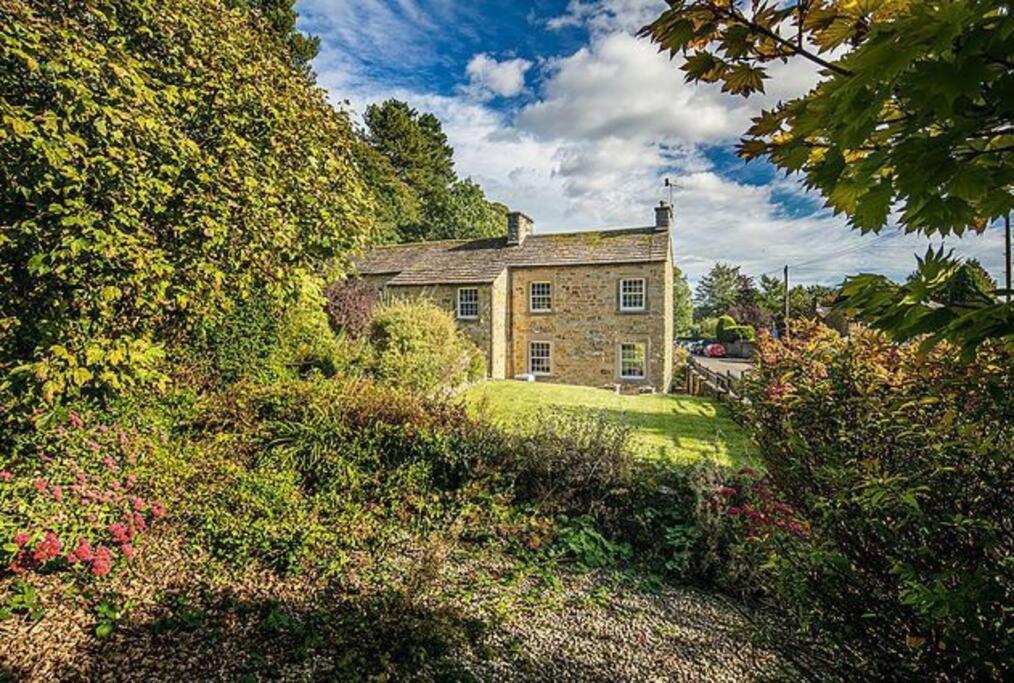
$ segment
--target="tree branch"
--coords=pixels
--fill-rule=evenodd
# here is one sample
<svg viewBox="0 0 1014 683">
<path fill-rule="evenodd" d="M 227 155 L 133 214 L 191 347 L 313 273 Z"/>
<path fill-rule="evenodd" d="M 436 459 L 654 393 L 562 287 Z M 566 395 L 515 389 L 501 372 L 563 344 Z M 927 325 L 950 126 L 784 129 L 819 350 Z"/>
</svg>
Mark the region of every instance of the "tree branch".
<svg viewBox="0 0 1014 683">
<path fill-rule="evenodd" d="M 787 48 L 791 53 L 805 58 L 839 75 L 849 77 L 854 76 L 852 72 L 825 60 L 817 55 L 785 38 L 772 30 L 748 19 L 731 5 L 728 9 L 722 8 L 709 1 L 708 5 L 714 14 L 745 26 L 758 33 L 771 39 L 781 46 Z"/>
</svg>

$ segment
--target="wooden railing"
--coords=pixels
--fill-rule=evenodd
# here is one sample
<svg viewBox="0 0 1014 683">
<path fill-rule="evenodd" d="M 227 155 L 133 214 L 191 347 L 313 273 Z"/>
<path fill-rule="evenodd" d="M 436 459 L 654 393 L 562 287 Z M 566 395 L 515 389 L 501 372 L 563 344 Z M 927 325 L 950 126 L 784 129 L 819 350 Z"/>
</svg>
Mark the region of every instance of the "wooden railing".
<svg viewBox="0 0 1014 683">
<path fill-rule="evenodd" d="M 717 372 L 706 367 L 692 356 L 687 359 L 685 392 L 691 395 L 708 395 L 735 403 L 743 403 L 749 401 L 741 394 L 740 387 L 741 377 L 738 377 L 728 370 L 724 373 Z M 749 370 L 744 370 L 742 374 L 747 374 Z"/>
</svg>

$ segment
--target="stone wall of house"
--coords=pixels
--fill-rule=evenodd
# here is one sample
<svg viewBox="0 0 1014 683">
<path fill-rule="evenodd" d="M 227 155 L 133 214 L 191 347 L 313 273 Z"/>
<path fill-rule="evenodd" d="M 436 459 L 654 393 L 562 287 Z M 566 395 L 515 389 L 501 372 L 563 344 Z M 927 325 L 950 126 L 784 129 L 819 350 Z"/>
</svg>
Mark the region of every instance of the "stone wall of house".
<svg viewBox="0 0 1014 683">
<path fill-rule="evenodd" d="M 503 379 L 507 377 L 507 327 L 508 273 L 505 269 L 493 282 L 490 287 L 491 312 L 490 321 L 490 345 L 488 371 L 490 376 L 494 379 Z"/>
<path fill-rule="evenodd" d="M 551 345 L 551 373 L 536 380 L 600 387 L 618 385 L 632 392 L 646 385 L 665 392 L 671 383 L 672 363 L 672 259 L 666 262 L 580 266 L 555 266 L 516 268 L 510 270 L 509 377 L 528 372 L 529 341 L 548 341 Z M 645 378 L 641 379 L 621 379 L 619 369 L 619 344 L 624 343 L 644 343 L 646 356 Z M 619 308 L 619 281 L 627 278 L 645 278 L 646 306 L 644 312 L 624 312 Z M 552 286 L 552 311 L 547 313 L 531 312 L 529 305 L 529 287 L 532 282 L 549 282 Z"/>
<path fill-rule="evenodd" d="M 424 298 L 450 313 L 455 319 L 459 327 L 478 347 L 486 355 L 487 373 L 495 372 L 498 365 L 503 378 L 503 352 L 498 359 L 493 353 L 493 329 L 495 317 L 493 314 L 495 285 L 486 284 L 468 285 L 442 285 L 388 285 L 385 290 L 385 297 L 401 299 L 409 299 Z M 462 287 L 473 287 L 478 289 L 479 307 L 479 315 L 477 319 L 458 319 L 457 314 L 457 290 Z M 501 290 L 506 286 L 502 283 Z"/>
</svg>

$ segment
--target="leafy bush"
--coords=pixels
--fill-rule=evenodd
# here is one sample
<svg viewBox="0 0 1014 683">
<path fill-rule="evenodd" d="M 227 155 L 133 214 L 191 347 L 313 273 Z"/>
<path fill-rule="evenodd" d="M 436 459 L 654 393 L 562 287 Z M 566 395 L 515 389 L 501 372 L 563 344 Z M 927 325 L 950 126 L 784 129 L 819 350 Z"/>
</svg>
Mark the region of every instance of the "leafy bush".
<svg viewBox="0 0 1014 683">
<path fill-rule="evenodd" d="M 893 345 L 877 332 L 861 331 L 847 339 L 817 324 L 798 324 L 787 342 L 761 337 L 761 368 L 745 382 L 751 402 L 750 417 L 770 479 L 770 501 L 758 494 L 730 500 L 731 511 L 748 521 L 743 531 L 764 546 L 763 588 L 801 624 L 839 643 L 849 664 L 879 677 L 1000 678 L 1013 647 L 1008 608 L 1014 584 L 1009 493 L 1014 476 L 1014 358 L 1010 351 L 983 348 L 973 365 L 959 364 L 954 350 L 942 346 L 923 356 L 913 347 Z"/>
<path fill-rule="evenodd" d="M 136 473 L 139 460 L 149 458 L 156 445 L 137 430 L 99 423 L 91 413 L 72 411 L 56 416 L 15 438 L 10 451 L 0 457 L 0 537 L 4 543 L 0 556 L 9 570 L 17 573 L 56 569 L 73 569 L 83 576 L 105 576 L 135 555 L 134 542 L 166 508 L 144 494 Z"/>
<path fill-rule="evenodd" d="M 730 316 L 726 315 L 718 318 L 715 335 L 718 341 L 722 343 L 729 343 L 741 341 L 754 341 L 756 336 L 754 328 L 749 325 L 740 325 Z"/>
<path fill-rule="evenodd" d="M 306 380 L 279 380 L 267 385 L 240 381 L 213 395 L 187 422 L 185 432 L 201 436 L 175 445 L 158 465 L 160 492 L 171 499 L 181 521 L 191 529 L 193 538 L 216 556 L 238 565 L 255 561 L 282 571 L 339 571 L 353 552 L 365 552 L 405 535 L 417 524 L 424 528 L 444 513 L 439 491 L 454 489 L 467 480 L 492 447 L 484 442 L 485 432 L 467 418 L 460 408 L 438 401 L 429 401 L 401 389 L 369 382 L 317 378 Z"/>
<path fill-rule="evenodd" d="M 507 460 L 502 466 L 513 479 L 515 492 L 521 499 L 540 502 L 559 512 L 583 514 L 602 508 L 610 495 L 629 484 L 633 459 L 632 451 L 628 448 L 630 427 L 607 420 L 599 415 L 576 412 L 540 415 L 528 428 L 514 435 L 507 443 L 505 448 Z"/>
<path fill-rule="evenodd" d="M 358 345 L 336 338 L 330 327 L 324 310 L 325 302 L 314 279 L 307 278 L 302 281 L 297 296 L 276 301 L 263 292 L 252 298 L 237 302 L 224 314 L 200 327 L 192 343 L 182 351 L 179 365 L 197 365 L 213 384 L 223 384 L 247 378 L 269 381 L 317 371 L 329 377 L 353 364 L 352 358 L 361 355 Z"/>
<path fill-rule="evenodd" d="M 4 228 L 0 254 L 0 368 L 25 367 L 16 377 L 20 394 L 51 401 L 61 395 L 92 394 L 164 383 L 163 347 L 235 300 L 246 300 L 262 288 L 274 296 L 295 290 L 304 273 L 335 274 L 338 259 L 359 245 L 370 230 L 371 202 L 353 161 L 354 134 L 347 118 L 330 107 L 323 92 L 292 70 L 290 52 L 243 9 L 231 10 L 218 0 L 113 0 L 57 4 L 13 0 L 5 3 L 0 30 L 0 221 Z"/>
<path fill-rule="evenodd" d="M 450 314 L 425 300 L 413 301 L 398 301 L 386 304 L 378 310 L 371 324 L 370 339 L 375 351 L 374 370 L 380 380 L 414 390 L 429 393 L 454 389 L 469 381 L 475 381 L 485 375 L 485 361 L 480 351 L 457 327 Z"/>
<path fill-rule="evenodd" d="M 360 280 L 343 280 L 334 282 L 325 289 L 326 307 L 328 318 L 332 329 L 352 339 L 358 339 L 368 332 L 375 308 L 379 302 L 379 294 L 375 288 Z"/>
</svg>

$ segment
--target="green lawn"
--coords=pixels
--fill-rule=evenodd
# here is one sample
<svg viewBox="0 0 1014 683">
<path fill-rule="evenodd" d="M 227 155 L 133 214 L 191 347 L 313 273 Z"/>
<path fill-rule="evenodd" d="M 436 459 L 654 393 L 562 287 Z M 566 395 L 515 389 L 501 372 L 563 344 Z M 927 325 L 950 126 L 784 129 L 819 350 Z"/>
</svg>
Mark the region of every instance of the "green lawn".
<svg viewBox="0 0 1014 683">
<path fill-rule="evenodd" d="M 755 463 L 755 449 L 745 432 L 731 417 L 725 407 L 711 399 L 674 395 L 619 395 L 604 389 L 552 384 L 509 381 L 490 381 L 473 386 L 464 394 L 470 409 L 507 426 L 537 417 L 541 412 L 552 411 L 554 407 L 583 408 L 598 412 L 634 427 L 634 445 L 641 454 L 691 463 L 708 455 L 720 463 L 736 465 Z"/>
</svg>

